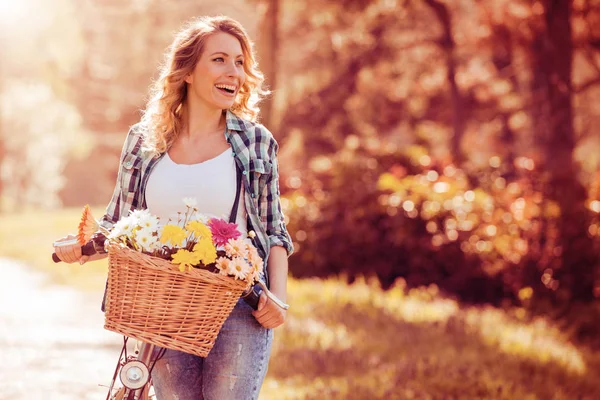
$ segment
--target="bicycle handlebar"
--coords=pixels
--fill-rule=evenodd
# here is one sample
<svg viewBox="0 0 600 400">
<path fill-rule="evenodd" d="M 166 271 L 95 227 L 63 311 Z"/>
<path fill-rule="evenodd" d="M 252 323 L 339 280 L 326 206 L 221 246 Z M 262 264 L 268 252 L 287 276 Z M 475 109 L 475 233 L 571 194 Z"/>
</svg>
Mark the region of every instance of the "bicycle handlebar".
<svg viewBox="0 0 600 400">
<path fill-rule="evenodd" d="M 278 298 L 271 292 L 269 291 L 264 283 L 259 281 L 255 286 L 252 286 L 248 291 L 243 293 L 241 297 L 255 310 L 258 308 L 258 304 L 261 293 L 264 291 L 269 299 L 271 299 L 276 305 L 285 310 L 289 309 L 289 305 L 283 302 Z M 260 288 L 257 290 L 256 286 Z"/>
<path fill-rule="evenodd" d="M 96 249 L 95 249 L 93 241 L 90 241 L 83 246 L 81 246 L 81 249 L 82 255 L 90 256 L 96 254 Z M 58 263 L 62 261 L 57 255 L 58 254 L 54 253 L 52 255 L 52 260 L 56 263 Z M 64 241 L 66 242 L 55 243 L 55 245 L 61 245 L 74 244 L 74 242 L 72 241 Z"/>
</svg>

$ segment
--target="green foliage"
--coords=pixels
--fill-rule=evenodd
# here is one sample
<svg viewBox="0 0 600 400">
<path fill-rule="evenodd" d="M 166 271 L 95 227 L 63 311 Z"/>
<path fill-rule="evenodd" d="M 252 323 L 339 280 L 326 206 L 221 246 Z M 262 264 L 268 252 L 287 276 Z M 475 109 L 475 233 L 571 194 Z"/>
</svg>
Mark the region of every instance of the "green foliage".
<svg viewBox="0 0 600 400">
<path fill-rule="evenodd" d="M 390 153 L 378 148 L 371 151 L 347 149 L 321 163 L 332 167 L 321 171 L 318 162 L 313 162 L 314 176 L 305 178 L 305 184 L 290 195 L 290 230 L 295 233 L 298 252 L 291 264 L 295 276 L 325 276 L 343 273 L 351 279 L 362 274 L 377 276 L 386 287 L 402 276 L 412 287 L 434 283 L 444 290 L 457 295 L 464 300 L 499 303 L 505 299 L 530 305 L 533 299 L 567 297 L 576 287 L 562 287 L 556 273 L 562 268 L 558 226 L 561 212 L 556 202 L 548 199 L 542 191 L 548 176 L 536 170 L 532 160 L 522 157 L 510 165 L 493 156 L 485 168 L 460 169 L 434 161 L 423 146 L 410 146 L 403 152 Z"/>
</svg>

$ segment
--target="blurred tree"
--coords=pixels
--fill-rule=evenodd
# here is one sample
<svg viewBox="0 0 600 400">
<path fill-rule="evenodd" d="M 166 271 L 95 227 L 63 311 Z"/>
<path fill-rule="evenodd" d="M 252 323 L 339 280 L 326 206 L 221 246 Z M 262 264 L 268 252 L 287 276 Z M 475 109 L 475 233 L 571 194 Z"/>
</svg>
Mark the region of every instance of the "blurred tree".
<svg viewBox="0 0 600 400">
<path fill-rule="evenodd" d="M 81 118 L 73 105 L 59 99 L 49 85 L 38 82 L 14 80 L 5 86 L 0 99 L 0 106 L 6 114 L 3 120 L 3 127 L 7 132 L 18 133 L 5 136 L 6 152 L 1 175 L 5 181 L 5 191 L 9 210 L 21 210 L 29 206 L 44 208 L 54 208 L 60 205 L 58 194 L 64 183 L 62 171 L 70 154 L 77 154 L 81 157 L 90 151 L 89 139 L 81 130 Z M 35 118 L 23 118 L 34 114 Z"/>
<path fill-rule="evenodd" d="M 432 169 L 420 177 L 447 183 L 441 174 L 451 167 L 465 173 L 473 189 L 488 192 L 495 213 L 477 215 L 484 237 L 493 232 L 489 245 L 495 248 L 488 257 L 487 243 L 480 234 L 462 236 L 451 231 L 433 234 L 436 243 L 454 237 L 463 252 L 474 246 L 480 265 L 468 272 L 457 264 L 472 264 L 447 255 L 449 245 L 418 248 L 425 252 L 438 253 L 461 276 L 496 276 L 515 297 L 522 286 L 533 286 L 536 294 L 557 294 L 560 299 L 591 299 L 597 260 L 588 237 L 589 213 L 585 207 L 586 195 L 575 157 L 579 133 L 573 124 L 572 76 L 586 89 L 596 76 L 580 79 L 583 69 L 573 70 L 572 63 L 577 51 L 570 26 L 573 20 L 567 2 L 532 3 L 518 0 L 445 2 L 429 0 L 424 2 L 406 1 L 372 2 L 345 1 L 323 4 L 283 2 L 283 69 L 294 72 L 290 81 L 281 82 L 289 102 L 281 124 L 290 135 L 290 142 L 303 144 L 304 153 L 297 153 L 309 170 L 291 171 L 285 182 L 294 194 L 292 205 L 302 221 L 293 220 L 291 224 L 301 230 L 298 274 L 320 268 L 357 273 L 367 261 L 356 254 L 351 258 L 335 247 L 347 242 L 369 255 L 369 270 L 388 282 L 394 276 L 415 276 L 418 268 L 424 268 L 404 226 L 418 227 L 400 216 L 417 212 L 417 220 L 435 199 L 433 193 L 421 206 L 412 199 L 412 190 L 394 197 L 395 205 L 383 210 L 367 203 L 383 198 L 363 178 L 395 167 L 383 161 L 388 155 L 416 144 L 424 148 L 413 164 Z M 517 223 L 511 214 L 532 202 L 529 220 Z M 448 278 L 435 263 L 426 267 L 432 280 Z M 414 258 L 400 260 L 387 252 L 411 250 Z M 592 108 L 577 110 L 580 122 L 594 118 Z M 431 233 L 421 227 L 410 232 L 425 241 Z M 392 242 L 367 229 L 383 229 L 397 241 Z M 435 224 L 455 223 L 464 215 L 460 214 Z M 581 41 L 592 47 L 591 27 Z M 411 200 L 403 211 L 394 209 L 407 198 Z M 303 204 L 316 204 L 317 209 L 298 210 Z M 383 227 L 392 225 L 403 232 L 397 234 Z M 362 165 L 364 175 L 347 163 Z M 338 223 L 337 208 L 344 217 L 344 224 Z M 399 158 L 397 163 L 411 171 L 411 167 Z M 360 237 L 348 237 L 348 232 L 361 232 Z M 595 22 L 590 9 L 584 18 Z M 357 217 L 350 224 L 347 220 L 349 214 Z M 303 14 L 305 7 L 315 12 Z M 557 210 L 562 210 L 559 226 Z"/>
<path fill-rule="evenodd" d="M 1 106 L 0 108 L 0 171 L 2 171 L 2 167 L 5 159 L 5 153 L 4 124 L 4 114 L 5 112 Z M 0 96 L 2 95 L 4 88 L 4 64 L 3 60 L 6 60 L 4 53 L 3 48 L 4 47 L 0 46 Z M 0 213 L 4 212 L 3 211 L 3 206 L 4 184 L 3 182 L 4 178 L 0 172 Z M 4 41 L 4 31 L 0 29 L 0 43 Z"/>
<path fill-rule="evenodd" d="M 261 103 L 261 122 L 274 131 L 278 131 L 274 123 L 273 112 L 274 98 L 277 94 L 277 70 L 279 50 L 279 6 L 280 0 L 261 0 L 259 3 L 260 7 L 259 16 L 260 20 L 257 35 L 257 47 L 259 67 L 266 77 L 265 82 L 272 94 Z"/>
<path fill-rule="evenodd" d="M 447 79 L 450 89 L 450 95 L 452 107 L 452 118 L 453 132 L 451 142 L 451 151 L 457 164 L 461 165 L 465 158 L 461 145 L 464 132 L 464 125 L 466 120 L 464 102 L 456 80 L 457 66 L 456 53 L 456 45 L 453 32 L 450 12 L 448 7 L 442 2 L 435 0 L 426 0 L 425 3 L 432 9 L 442 28 L 442 36 L 438 39 L 438 43 L 445 53 L 445 63 Z"/>
<path fill-rule="evenodd" d="M 536 4 L 531 21 L 534 33 L 531 43 L 531 61 L 533 78 L 531 82 L 532 102 L 532 115 L 536 140 L 543 153 L 542 168 L 549 173 L 548 197 L 556 200 L 561 209 L 560 226 L 561 242 L 557 253 L 558 259 L 553 267 L 558 270 L 555 276 L 573 298 L 589 301 L 593 298 L 594 273 L 598 263 L 597 256 L 591 254 L 593 247 L 587 232 L 589 221 L 589 213 L 586 208 L 587 193 L 585 188 L 579 179 L 579 169 L 573 157 L 577 139 L 573 125 L 572 88 L 572 68 L 574 53 L 571 24 L 572 14 L 572 2 L 568 0 L 546 0 Z"/>
<path fill-rule="evenodd" d="M 110 196 L 116 175 L 115 155 L 118 155 L 128 128 L 138 121 L 146 99 L 148 87 L 156 76 L 164 54 L 173 37 L 173 33 L 193 18 L 203 15 L 224 14 L 239 19 L 252 36 L 256 29 L 255 12 L 247 2 L 234 2 L 181 0 L 176 2 L 166 2 L 158 0 L 115 2 L 93 0 L 85 2 L 77 2 L 77 15 L 82 24 L 82 33 L 85 45 L 81 62 L 76 65 L 76 71 L 68 80 L 75 104 L 83 118 L 84 126 L 91 131 L 100 144 L 87 162 L 72 159 L 67 170 L 68 185 L 62 193 L 66 205 L 75 205 L 88 202 L 105 203 Z M 92 170 L 98 178 L 98 185 L 90 185 L 86 176 Z"/>
<path fill-rule="evenodd" d="M 66 80 L 79 60 L 81 44 L 77 19 L 73 17 L 74 8 L 71 0 L 57 0 L 49 10 L 45 1 L 38 0 L 12 4 L 6 11 L 14 13 L 11 18 L 1 14 L 0 37 L 2 44 L 0 86 L 1 123 L 0 128 L 0 185 L 4 203 L 9 209 L 31 206 L 54 207 L 60 204 L 57 194 L 64 183 L 61 173 L 68 157 L 85 155 L 89 139 L 80 129 L 80 117 L 71 102 L 72 98 Z M 29 7 L 46 11 L 31 13 Z"/>
<path fill-rule="evenodd" d="M 5 147 L 4 140 L 2 136 L 3 127 L 3 123 L 1 109 L 0 111 L 0 170 L 2 170 L 2 165 L 4 164 L 5 158 L 5 151 L 6 153 Z M 1 173 L 0 175 L 0 213 L 4 212 L 3 211 L 3 204 L 4 186 L 3 177 Z"/>
</svg>

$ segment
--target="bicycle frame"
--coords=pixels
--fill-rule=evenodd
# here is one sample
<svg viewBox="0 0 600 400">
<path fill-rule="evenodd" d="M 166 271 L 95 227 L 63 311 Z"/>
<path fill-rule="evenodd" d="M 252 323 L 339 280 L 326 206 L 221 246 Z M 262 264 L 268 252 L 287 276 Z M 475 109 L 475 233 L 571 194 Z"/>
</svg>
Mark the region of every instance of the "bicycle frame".
<svg viewBox="0 0 600 400">
<path fill-rule="evenodd" d="M 137 341 L 135 350 L 133 355 L 127 355 L 127 342 L 130 338 L 124 337 L 124 343 L 107 396 L 106 400 L 150 400 L 150 389 L 152 385 L 151 378 L 151 372 L 156 362 L 162 355 L 165 350 L 161 350 L 154 358 L 153 355 L 157 346 L 141 341 Z M 117 379 L 117 375 L 123 385 L 113 395 L 114 386 Z"/>
</svg>

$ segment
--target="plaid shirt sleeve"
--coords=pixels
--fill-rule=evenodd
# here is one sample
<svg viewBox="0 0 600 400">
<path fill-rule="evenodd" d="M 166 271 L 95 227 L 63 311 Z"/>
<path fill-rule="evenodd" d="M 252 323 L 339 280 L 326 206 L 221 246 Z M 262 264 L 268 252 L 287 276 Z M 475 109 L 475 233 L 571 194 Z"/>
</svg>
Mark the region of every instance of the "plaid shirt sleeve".
<svg viewBox="0 0 600 400">
<path fill-rule="evenodd" d="M 268 157 L 271 161 L 272 165 L 271 173 L 268 177 L 264 189 L 266 193 L 262 196 L 262 202 L 267 203 L 262 205 L 261 209 L 267 208 L 266 219 L 266 230 L 268 237 L 270 247 L 277 246 L 281 246 L 286 249 L 288 256 L 292 254 L 294 250 L 292 240 L 286 227 L 284 214 L 281 207 L 280 198 L 278 161 L 277 157 L 278 145 L 273 137 L 268 150 Z"/>
<path fill-rule="evenodd" d="M 101 226 L 107 229 L 111 229 L 116 222 L 121 218 L 121 214 L 133 208 L 135 200 L 123 195 L 123 187 L 129 187 L 136 171 L 130 168 L 125 168 L 132 164 L 135 157 L 134 149 L 139 148 L 141 141 L 141 136 L 134 126 L 129 131 L 121 152 L 118 173 L 115 188 L 111 200 L 106 208 L 106 212 L 99 222 Z"/>
</svg>

